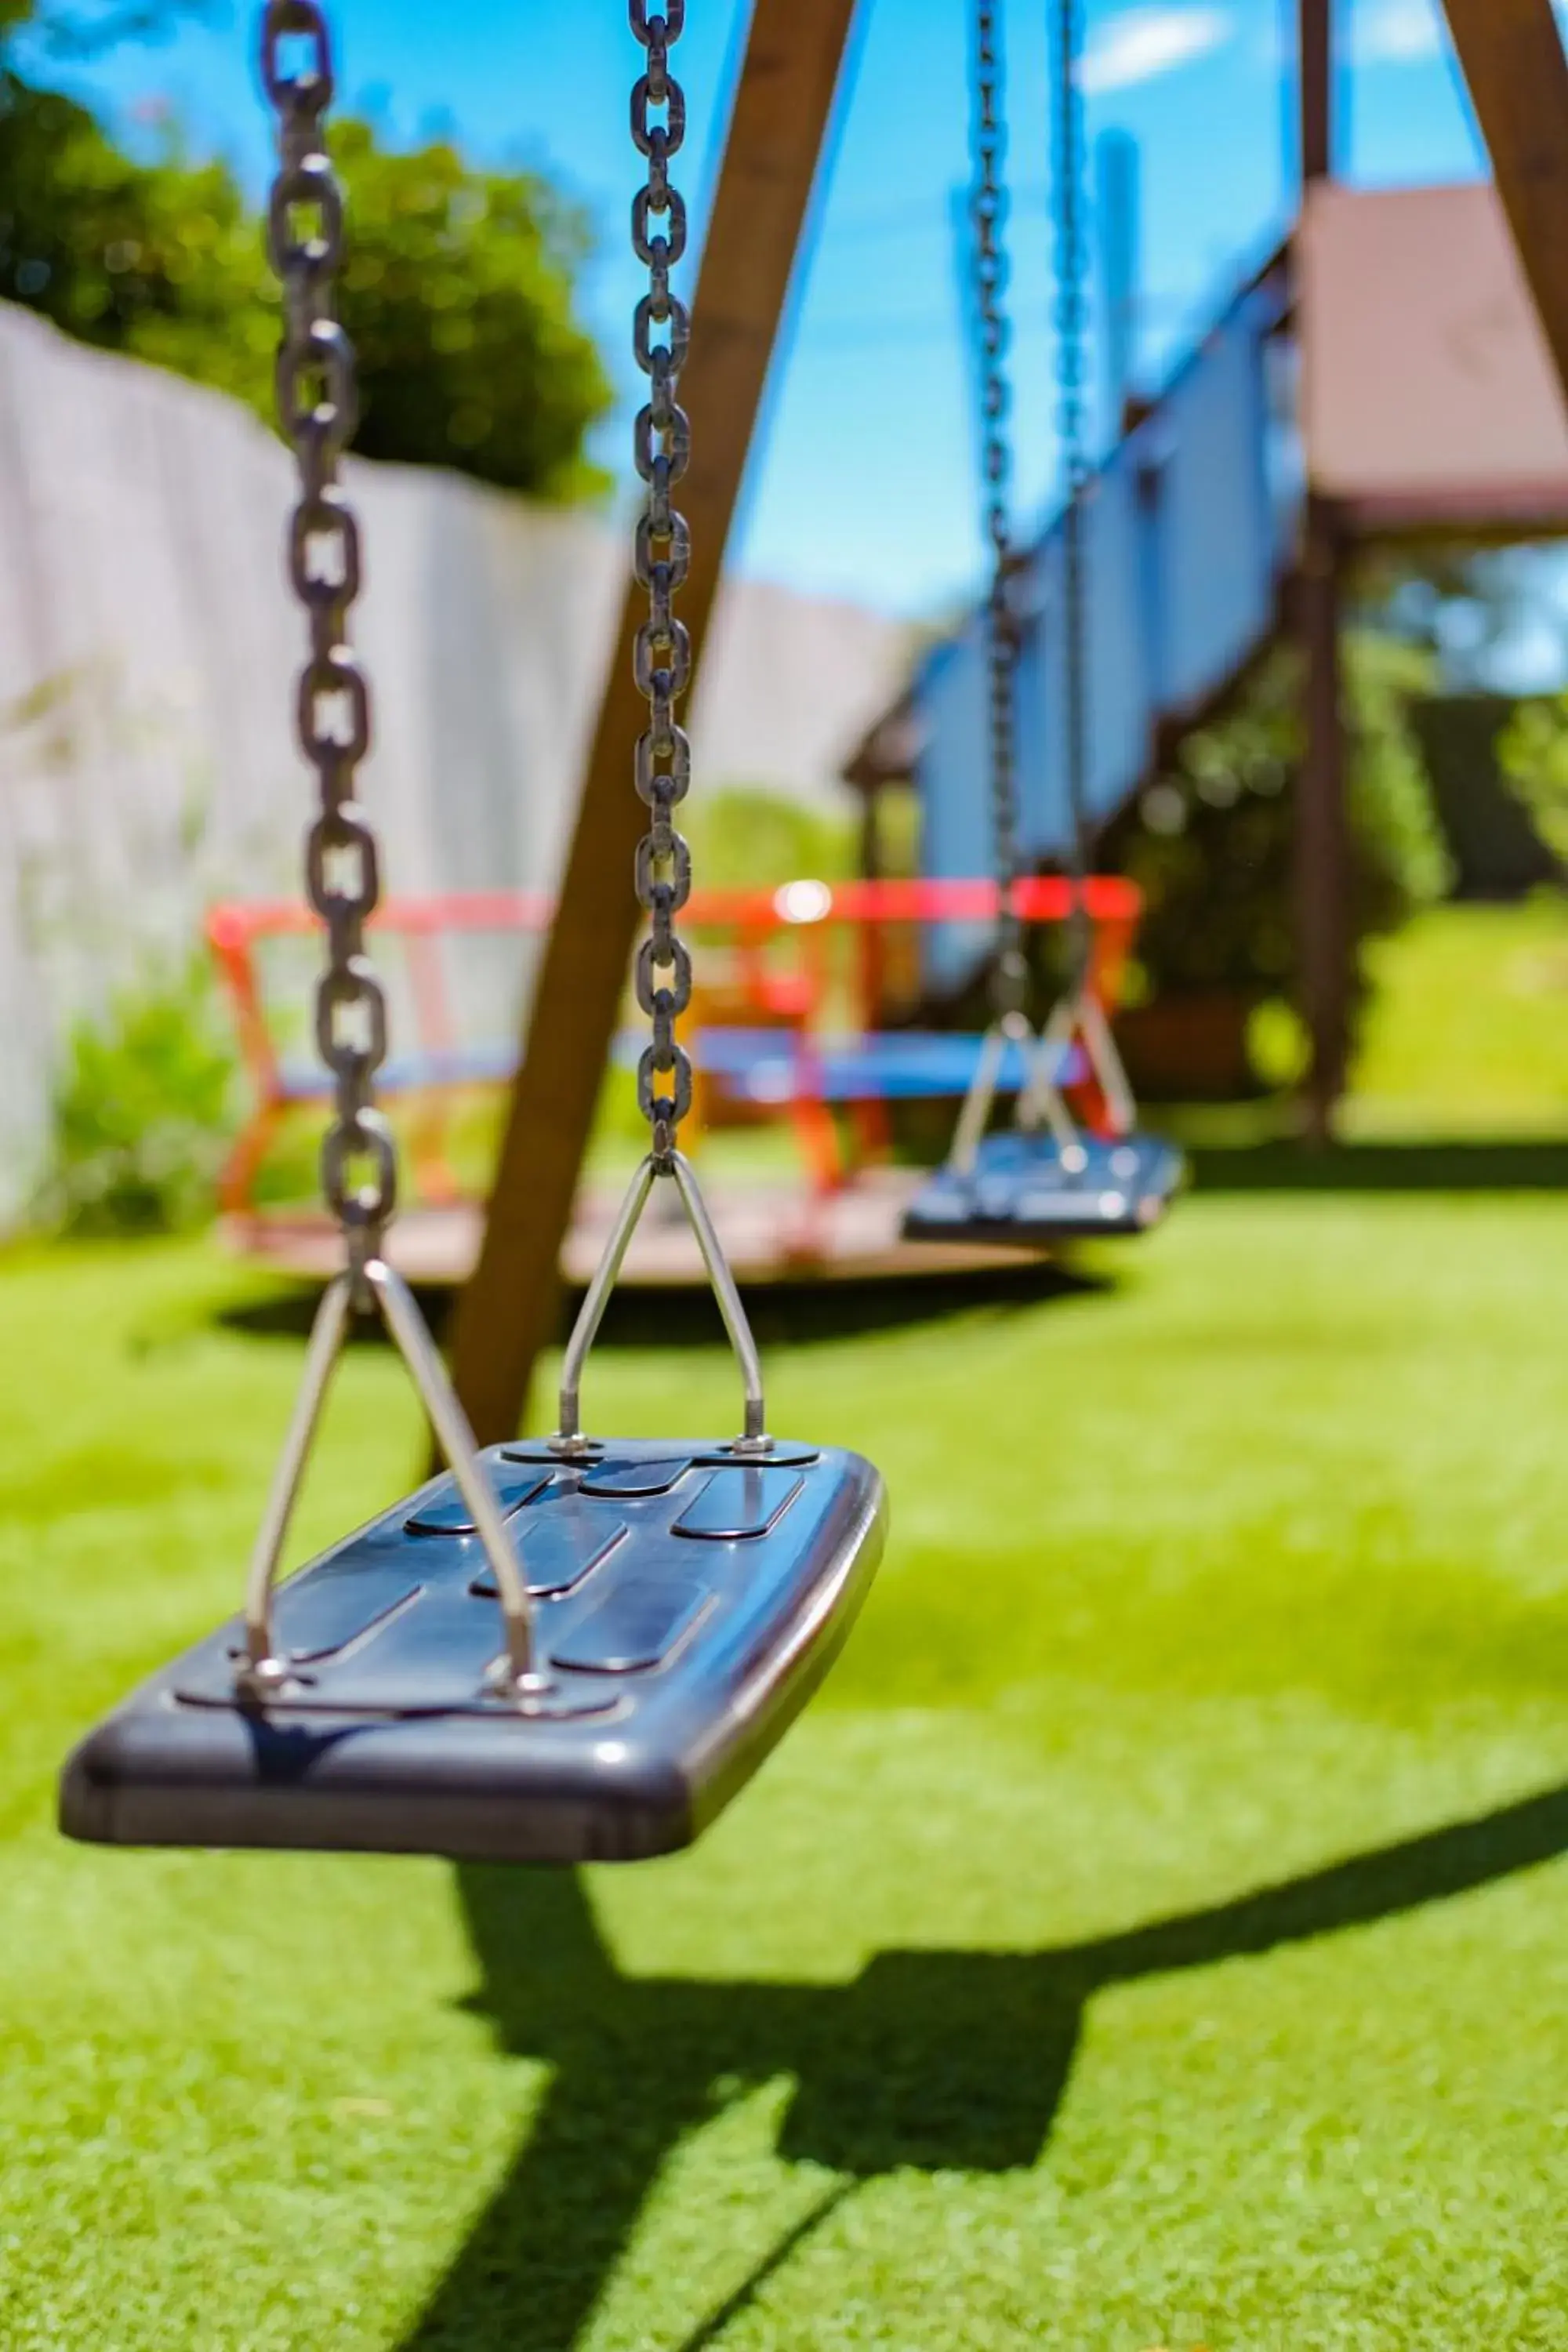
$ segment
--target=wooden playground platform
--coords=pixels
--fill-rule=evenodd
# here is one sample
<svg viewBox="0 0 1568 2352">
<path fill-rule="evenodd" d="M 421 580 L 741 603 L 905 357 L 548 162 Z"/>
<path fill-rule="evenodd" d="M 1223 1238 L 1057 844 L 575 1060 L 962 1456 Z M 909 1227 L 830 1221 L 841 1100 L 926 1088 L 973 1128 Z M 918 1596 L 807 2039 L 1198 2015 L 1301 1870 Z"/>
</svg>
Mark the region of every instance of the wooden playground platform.
<svg viewBox="0 0 1568 2352">
<path fill-rule="evenodd" d="M 904 1207 L 921 1177 L 919 1171 L 877 1169 L 865 1171 L 852 1187 L 822 1200 L 804 1196 L 798 1185 L 714 1185 L 709 1202 L 737 1279 L 745 1286 L 805 1282 L 887 1280 L 890 1282 L 985 1273 L 1039 1262 L 1041 1252 L 986 1244 L 906 1244 L 899 1236 Z M 424 1288 L 456 1287 L 467 1279 L 478 1257 L 481 1212 L 474 1203 L 413 1209 L 397 1217 L 388 1234 L 388 1256 L 409 1281 Z M 339 1267 L 342 1245 L 334 1227 L 318 1212 L 229 1216 L 222 1231 L 228 1245 L 253 1260 L 302 1279 L 325 1281 Z M 683 1289 L 705 1285 L 707 1278 L 692 1235 L 671 1188 L 659 1187 L 634 1241 L 621 1278 L 642 1287 Z M 594 1273 L 620 1200 L 617 1191 L 595 1184 L 580 1199 L 563 1250 L 562 1276 L 571 1286 L 584 1287 Z"/>
</svg>

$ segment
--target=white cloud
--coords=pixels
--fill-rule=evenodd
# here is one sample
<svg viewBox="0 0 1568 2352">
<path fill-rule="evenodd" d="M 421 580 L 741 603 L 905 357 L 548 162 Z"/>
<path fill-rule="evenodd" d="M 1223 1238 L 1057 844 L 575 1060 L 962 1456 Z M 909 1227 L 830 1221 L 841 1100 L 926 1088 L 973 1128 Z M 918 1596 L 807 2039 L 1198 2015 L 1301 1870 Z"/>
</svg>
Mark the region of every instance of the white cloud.
<svg viewBox="0 0 1568 2352">
<path fill-rule="evenodd" d="M 1425 63 L 1441 53 L 1442 39 L 1435 0 L 1361 0 L 1352 23 L 1352 55 L 1357 65 L 1393 66 Z"/>
<path fill-rule="evenodd" d="M 1427 65 L 1450 54 L 1439 0 L 1348 0 L 1341 16 L 1346 21 L 1339 49 L 1355 68 L 1393 68 Z M 1298 57 L 1293 9 L 1275 5 L 1258 31 L 1254 56 L 1270 72 L 1294 72 Z M 1552 0 L 1555 14 L 1568 38 L 1568 0 Z"/>
<path fill-rule="evenodd" d="M 1237 29 L 1230 10 L 1214 5 L 1142 5 L 1125 8 L 1097 26 L 1089 39 L 1081 68 L 1082 87 L 1089 95 L 1102 95 L 1165 76 L 1226 44 Z"/>
</svg>

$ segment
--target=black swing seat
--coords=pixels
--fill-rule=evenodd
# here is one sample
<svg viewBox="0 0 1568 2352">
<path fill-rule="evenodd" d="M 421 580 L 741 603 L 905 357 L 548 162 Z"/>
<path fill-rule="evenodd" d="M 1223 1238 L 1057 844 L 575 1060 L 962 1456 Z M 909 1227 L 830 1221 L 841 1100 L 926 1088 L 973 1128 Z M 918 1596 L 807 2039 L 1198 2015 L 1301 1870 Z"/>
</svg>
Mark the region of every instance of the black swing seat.
<svg viewBox="0 0 1568 2352">
<path fill-rule="evenodd" d="M 1051 1134 L 1010 1131 L 984 1137 L 969 1171 L 942 1167 L 920 1189 L 904 1213 L 904 1238 L 930 1242 L 964 1239 L 1035 1246 L 1100 1235 L 1132 1235 L 1161 1222 L 1185 1177 L 1184 1160 L 1176 1148 L 1159 1137 L 1139 1132 L 1120 1139 L 1081 1135 L 1075 1153 L 1065 1156 Z"/>
<path fill-rule="evenodd" d="M 262 1704 L 236 1695 L 242 1623 L 235 1620 L 155 1675 L 84 1740 L 68 1762 L 61 1788 L 60 1825 L 72 1838 L 121 1844 L 382 1851 L 531 1863 L 637 1859 L 691 1843 L 754 1772 L 825 1675 L 851 1626 L 883 1549 L 886 1500 L 879 1474 L 858 1455 L 778 1443 L 759 1461 L 721 1443 L 608 1442 L 569 1464 L 541 1444 L 492 1448 L 483 1454 L 531 1596 L 535 1646 L 551 1687 L 532 1714 L 485 1685 L 503 1642 L 497 1586 L 453 1479 L 444 1476 L 365 1526 L 278 1589 L 273 1649 L 298 1675 Z"/>
</svg>

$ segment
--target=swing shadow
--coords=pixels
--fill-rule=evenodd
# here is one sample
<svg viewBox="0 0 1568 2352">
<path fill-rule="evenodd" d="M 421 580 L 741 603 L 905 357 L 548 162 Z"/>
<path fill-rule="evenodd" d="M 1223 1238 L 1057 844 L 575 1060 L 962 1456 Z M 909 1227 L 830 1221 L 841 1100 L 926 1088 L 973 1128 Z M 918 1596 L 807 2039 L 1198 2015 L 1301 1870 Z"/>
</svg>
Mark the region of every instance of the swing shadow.
<svg viewBox="0 0 1568 2352">
<path fill-rule="evenodd" d="M 1205 1193 L 1281 1192 L 1386 1193 L 1568 1192 L 1568 1139 L 1548 1138 L 1489 1140 L 1440 1139 L 1336 1144 L 1321 1150 L 1308 1150 L 1300 1142 L 1277 1140 L 1251 1145 L 1194 1147 L 1187 1153 L 1195 1187 Z"/>
<path fill-rule="evenodd" d="M 540 2109 L 512 2167 L 402 2347 L 410 2352 L 570 2352 L 590 2319 L 665 2164 L 680 2140 L 751 2088 L 790 2076 L 795 2085 L 777 2136 L 778 2155 L 838 2176 L 727 2296 L 683 2338 L 680 2352 L 710 2346 L 816 2224 L 859 2183 L 901 2168 L 990 2172 L 1035 2167 L 1047 2145 L 1072 2071 L 1087 2003 L 1104 1988 L 1238 1958 L 1391 1918 L 1551 1861 L 1568 1850 L 1568 1784 L 1217 1905 L 1087 1942 L 1031 1954 L 885 1950 L 845 1986 L 626 1978 L 615 1967 L 579 1876 L 461 1865 L 458 1891 L 481 1981 L 468 2005 L 491 2021 L 500 2049 L 552 2069 Z"/>
<path fill-rule="evenodd" d="M 1044 1260 L 963 1274 L 880 1279 L 782 1282 L 747 1289 L 746 1305 L 756 1337 L 763 1346 L 828 1340 L 939 1323 L 981 1308 L 1005 1313 L 1106 1292 L 1114 1286 L 1105 1275 Z M 652 1290 L 629 1285 L 612 1294 L 597 1345 L 609 1347 L 702 1349 L 727 1345 L 716 1305 L 706 1287 Z M 264 1298 L 222 1306 L 216 1318 L 221 1328 L 251 1337 L 304 1339 L 310 1332 L 322 1286 L 301 1282 Z M 443 1338 L 454 1305 L 450 1289 L 419 1286 L 416 1296 L 438 1342 Z M 584 1294 L 576 1287 L 563 1291 L 557 1325 L 557 1344 L 564 1344 Z M 351 1328 L 354 1345 L 390 1345 L 380 1318 L 366 1318 Z"/>
</svg>

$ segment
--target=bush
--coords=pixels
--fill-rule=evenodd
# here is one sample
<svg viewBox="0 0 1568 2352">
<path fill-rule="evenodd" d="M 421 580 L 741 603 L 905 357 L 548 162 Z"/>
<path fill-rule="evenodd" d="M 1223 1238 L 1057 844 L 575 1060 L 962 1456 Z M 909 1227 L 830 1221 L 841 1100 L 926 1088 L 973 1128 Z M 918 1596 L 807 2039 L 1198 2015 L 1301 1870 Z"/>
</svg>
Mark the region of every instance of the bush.
<svg viewBox="0 0 1568 2352">
<path fill-rule="evenodd" d="M 1105 861 L 1130 874 L 1146 893 L 1135 992 L 1143 998 L 1225 990 L 1262 1000 L 1295 994 L 1293 793 L 1302 751 L 1299 663 L 1292 651 L 1281 648 L 1267 660 L 1229 717 L 1186 738 L 1175 762 L 1108 835 Z M 1353 856 L 1352 932 L 1357 943 L 1396 928 L 1413 911 L 1442 896 L 1448 881 L 1447 861 L 1408 711 L 1409 702 L 1430 686 L 1431 660 L 1418 650 L 1369 632 L 1349 638 L 1346 668 L 1352 733 L 1350 790 Z"/>
<path fill-rule="evenodd" d="M 762 788 L 732 786 L 710 789 L 699 783 L 679 812 L 680 826 L 691 844 L 696 884 L 699 888 L 772 888 L 802 877 L 833 882 L 852 878 L 856 871 L 855 818 Z"/>
<path fill-rule="evenodd" d="M 142 1234 L 176 1230 L 199 1222 L 212 1212 L 214 1184 L 229 1134 L 235 1064 L 217 1019 L 207 957 L 199 952 L 180 967 L 150 965 L 136 982 L 116 992 L 101 1020 L 81 1019 L 73 1025 L 52 1101 L 50 1164 L 38 1208 L 48 1222 L 69 1233 Z"/>
<path fill-rule="evenodd" d="M 1560 862 L 1568 862 L 1568 695 L 1521 701 L 1499 740 L 1497 755 L 1505 781 L 1522 803 L 1542 840 Z"/>
<path fill-rule="evenodd" d="M 584 436 L 611 405 L 611 388 L 595 347 L 573 316 L 572 281 L 590 246 L 584 217 L 534 174 L 476 172 L 448 142 L 398 154 L 380 147 L 369 122 L 346 119 L 337 125 L 332 147 L 345 183 L 350 243 L 340 310 L 359 356 L 363 419 L 356 446 L 366 457 L 451 467 L 502 487 L 562 499 L 605 488 L 608 479 L 582 457 Z"/>
<path fill-rule="evenodd" d="M 449 467 L 500 486 L 556 499 L 585 494 L 605 480 L 583 457 L 584 436 L 611 404 L 611 389 L 594 343 L 574 315 L 574 279 L 589 245 L 585 218 L 535 173 L 478 172 L 446 141 L 402 152 L 384 147 L 370 121 L 339 118 L 331 143 L 346 185 L 349 233 L 340 310 L 358 352 L 362 419 L 354 446 L 366 457 Z M 0 67 L 0 297 L 29 306 L 82 341 L 142 358 L 239 397 L 272 424 L 272 371 L 281 311 L 256 216 L 226 164 L 190 163 L 172 135 L 161 158 L 144 163 L 120 151 L 87 109 Z"/>
</svg>

